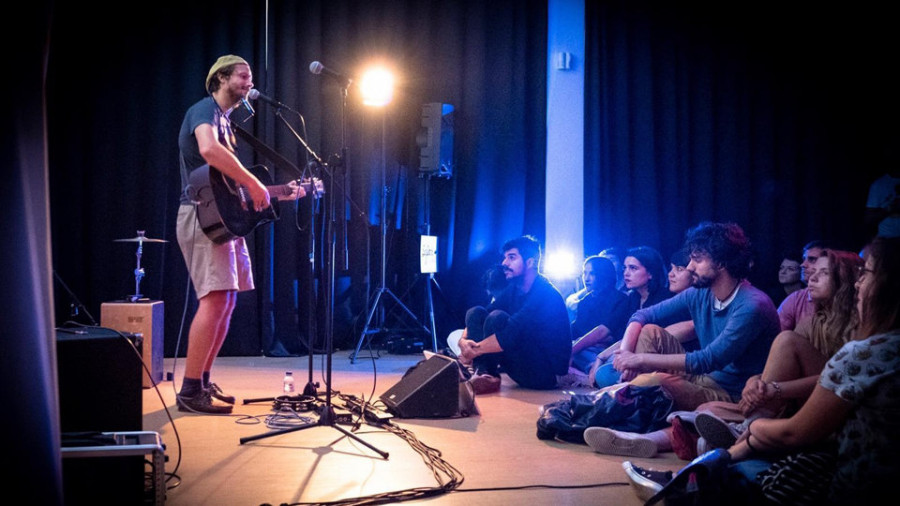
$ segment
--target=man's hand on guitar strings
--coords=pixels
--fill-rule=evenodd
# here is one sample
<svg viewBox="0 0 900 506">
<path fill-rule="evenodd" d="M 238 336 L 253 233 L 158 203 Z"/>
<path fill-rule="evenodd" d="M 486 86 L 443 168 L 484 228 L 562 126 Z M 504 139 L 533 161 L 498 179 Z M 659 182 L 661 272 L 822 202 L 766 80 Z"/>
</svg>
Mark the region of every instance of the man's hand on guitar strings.
<svg viewBox="0 0 900 506">
<path fill-rule="evenodd" d="M 306 191 L 303 186 L 299 185 L 297 181 L 290 181 L 286 186 L 291 192 L 283 195 L 280 194 L 277 196 L 279 200 L 298 200 L 306 195 Z"/>
</svg>

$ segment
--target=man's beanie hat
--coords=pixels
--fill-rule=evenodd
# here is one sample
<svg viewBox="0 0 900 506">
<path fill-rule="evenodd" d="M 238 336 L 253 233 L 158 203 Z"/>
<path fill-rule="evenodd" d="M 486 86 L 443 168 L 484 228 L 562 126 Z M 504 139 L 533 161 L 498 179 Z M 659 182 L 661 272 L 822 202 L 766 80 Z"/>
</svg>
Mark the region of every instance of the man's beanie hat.
<svg viewBox="0 0 900 506">
<path fill-rule="evenodd" d="M 217 72 L 233 64 L 241 63 L 249 65 L 247 61 L 240 57 L 235 55 L 226 55 L 219 57 L 210 69 L 206 81 L 206 89 L 209 90 L 210 84 Z"/>
</svg>

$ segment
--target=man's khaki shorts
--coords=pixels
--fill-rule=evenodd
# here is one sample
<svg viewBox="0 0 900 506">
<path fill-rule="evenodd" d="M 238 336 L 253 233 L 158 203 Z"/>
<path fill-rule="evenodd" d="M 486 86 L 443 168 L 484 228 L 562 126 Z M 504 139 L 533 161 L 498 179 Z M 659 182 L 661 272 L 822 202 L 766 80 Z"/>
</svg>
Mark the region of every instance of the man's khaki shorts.
<svg viewBox="0 0 900 506">
<path fill-rule="evenodd" d="M 177 219 L 177 239 L 185 260 L 198 300 L 213 291 L 245 291 L 254 289 L 251 262 L 244 238 L 238 238 L 221 245 L 213 243 L 201 229 L 196 214 L 195 205 L 180 205 Z"/>
</svg>

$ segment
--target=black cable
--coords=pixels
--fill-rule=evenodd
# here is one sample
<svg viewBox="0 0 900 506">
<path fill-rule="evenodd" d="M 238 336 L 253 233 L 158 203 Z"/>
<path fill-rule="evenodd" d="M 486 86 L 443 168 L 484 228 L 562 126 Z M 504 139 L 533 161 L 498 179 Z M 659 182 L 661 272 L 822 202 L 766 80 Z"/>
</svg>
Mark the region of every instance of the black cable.
<svg viewBox="0 0 900 506">
<path fill-rule="evenodd" d="M 386 422 L 382 427 L 408 442 L 413 450 L 420 454 L 428 467 L 432 469 L 433 475 L 440 486 L 434 487 L 419 487 L 361 497 L 324 502 L 309 503 L 305 502 L 289 503 L 282 503 L 281 506 L 322 505 L 371 505 L 392 503 L 438 496 L 451 492 L 462 484 L 464 480 L 463 474 L 442 458 L 440 451 L 423 443 L 416 438 L 415 434 L 411 431 Z"/>
<path fill-rule="evenodd" d="M 503 491 L 538 489 L 577 489 L 598 488 L 610 486 L 629 486 L 630 484 L 626 482 L 609 482 L 607 483 L 601 483 L 578 485 L 557 485 L 541 484 L 501 487 L 491 487 L 467 489 L 456 489 L 452 492 L 480 492 Z"/>
</svg>

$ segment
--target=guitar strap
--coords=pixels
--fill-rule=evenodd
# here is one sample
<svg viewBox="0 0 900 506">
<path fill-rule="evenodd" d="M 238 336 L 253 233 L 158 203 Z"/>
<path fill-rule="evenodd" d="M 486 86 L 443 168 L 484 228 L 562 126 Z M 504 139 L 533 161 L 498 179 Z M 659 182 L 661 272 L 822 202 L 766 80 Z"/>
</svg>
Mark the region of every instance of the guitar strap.
<svg viewBox="0 0 900 506">
<path fill-rule="evenodd" d="M 238 136 L 249 144 L 258 152 L 271 161 L 275 166 L 285 168 L 290 168 L 300 177 L 303 175 L 299 168 L 293 164 L 281 155 L 241 127 L 233 124 L 232 128 Z"/>
</svg>

